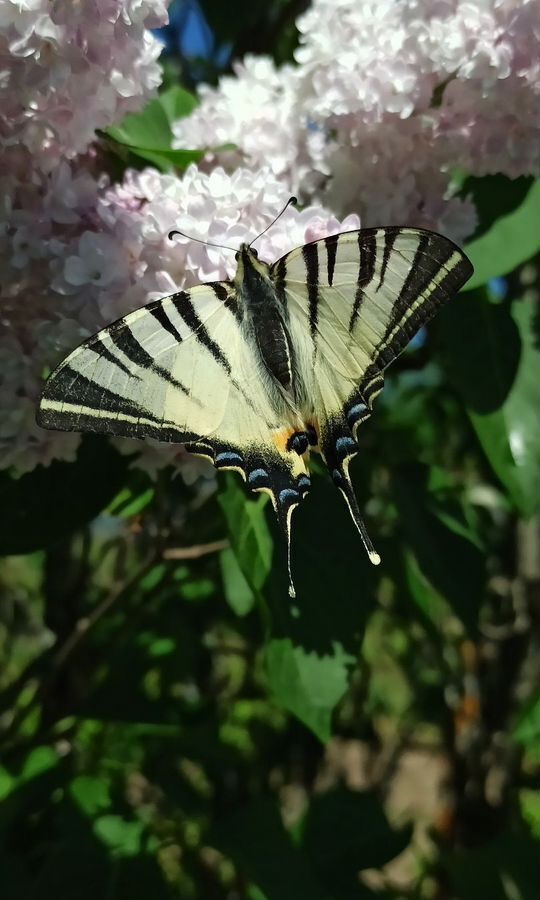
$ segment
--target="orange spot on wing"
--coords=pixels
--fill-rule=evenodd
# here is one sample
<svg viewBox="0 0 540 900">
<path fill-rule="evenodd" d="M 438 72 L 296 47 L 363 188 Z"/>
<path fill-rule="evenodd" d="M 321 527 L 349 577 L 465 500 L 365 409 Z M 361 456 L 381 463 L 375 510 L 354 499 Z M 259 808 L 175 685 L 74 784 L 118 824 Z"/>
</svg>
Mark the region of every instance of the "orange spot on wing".
<svg viewBox="0 0 540 900">
<path fill-rule="evenodd" d="M 292 435 L 295 434 L 298 429 L 290 428 L 281 428 L 273 431 L 272 436 L 273 441 L 278 451 L 282 454 L 288 453 L 287 448 L 287 444 Z"/>
</svg>

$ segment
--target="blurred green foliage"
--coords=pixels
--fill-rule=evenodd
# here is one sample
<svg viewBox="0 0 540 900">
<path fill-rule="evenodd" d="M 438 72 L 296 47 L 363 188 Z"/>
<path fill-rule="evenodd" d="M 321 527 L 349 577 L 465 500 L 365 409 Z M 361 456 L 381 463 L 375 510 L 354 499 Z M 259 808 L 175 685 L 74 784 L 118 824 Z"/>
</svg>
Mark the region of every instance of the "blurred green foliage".
<svg viewBox="0 0 540 900">
<path fill-rule="evenodd" d="M 235 475 L 219 478 L 215 491 L 201 475 L 189 483 L 171 468 L 152 481 L 102 439 L 84 438 L 76 463 L 57 463 L 16 479 L 6 472 L 0 479 L 0 868 L 3 900 L 177 897 L 199 900 L 348 900 L 369 898 L 537 900 L 540 829 L 540 474 L 539 183 L 493 176 L 463 183 L 477 200 L 481 224 L 468 250 L 476 266 L 475 281 L 437 317 L 424 344 L 408 350 L 392 368 L 370 421 L 359 432 L 361 451 L 350 469 L 383 565 L 370 567 L 338 491 L 316 470 L 311 495 L 295 515 L 293 560 L 299 600 L 288 600 L 283 552 L 267 502 L 249 499 Z M 193 97 L 174 85 L 139 116 L 131 116 L 102 138 L 122 161 L 153 162 L 165 171 L 181 170 L 199 154 L 171 149 L 170 121 L 192 107 Z M 234 18 L 210 2 L 204 5 L 212 26 L 239 47 L 258 29 L 246 5 L 242 33 L 227 34 Z M 268 12 L 267 40 L 282 19 L 281 55 L 289 55 L 294 39 L 285 3 Z M 400 771 L 416 757 L 422 776 L 415 789 Z M 504 297 L 490 290 L 490 279 L 505 274 Z"/>
</svg>

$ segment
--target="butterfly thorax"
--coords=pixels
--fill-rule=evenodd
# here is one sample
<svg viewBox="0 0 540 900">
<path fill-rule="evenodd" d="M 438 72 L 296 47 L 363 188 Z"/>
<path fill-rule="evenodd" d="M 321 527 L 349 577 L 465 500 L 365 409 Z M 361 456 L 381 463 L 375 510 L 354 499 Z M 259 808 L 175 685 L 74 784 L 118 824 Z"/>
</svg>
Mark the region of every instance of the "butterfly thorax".
<svg viewBox="0 0 540 900">
<path fill-rule="evenodd" d="M 247 327 L 252 331 L 264 365 L 276 380 L 287 390 L 292 389 L 293 377 L 293 357 L 291 343 L 286 322 L 286 313 L 278 296 L 271 274 L 270 266 L 259 260 L 255 251 L 245 244 L 240 249 L 237 256 L 238 266 L 234 281 L 237 289 L 241 307 L 244 312 Z"/>
</svg>

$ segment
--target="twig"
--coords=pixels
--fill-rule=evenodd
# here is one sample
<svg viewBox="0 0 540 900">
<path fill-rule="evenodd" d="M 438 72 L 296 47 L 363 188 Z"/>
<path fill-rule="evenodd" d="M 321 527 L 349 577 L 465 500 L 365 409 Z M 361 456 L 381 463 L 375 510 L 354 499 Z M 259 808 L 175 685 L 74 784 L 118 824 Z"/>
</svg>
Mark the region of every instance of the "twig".
<svg viewBox="0 0 540 900">
<path fill-rule="evenodd" d="M 189 547 L 171 548 L 166 548 L 163 552 L 163 558 L 169 560 L 182 560 L 197 559 L 207 555 L 219 552 L 230 547 L 230 541 L 223 539 L 204 544 L 194 545 Z"/>
</svg>

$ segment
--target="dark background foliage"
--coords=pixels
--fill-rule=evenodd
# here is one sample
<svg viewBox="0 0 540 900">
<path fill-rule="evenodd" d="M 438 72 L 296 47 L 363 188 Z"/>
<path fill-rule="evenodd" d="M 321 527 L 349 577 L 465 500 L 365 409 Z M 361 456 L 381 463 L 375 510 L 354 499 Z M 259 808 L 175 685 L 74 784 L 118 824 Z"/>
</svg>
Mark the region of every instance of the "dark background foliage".
<svg viewBox="0 0 540 900">
<path fill-rule="evenodd" d="M 177 897 L 210 900 L 351 900 L 372 897 L 537 900 L 540 829 L 540 474 L 539 183 L 495 176 L 463 183 L 477 201 L 481 224 L 468 249 L 477 269 L 473 280 L 392 368 L 371 419 L 359 434 L 361 450 L 352 467 L 354 483 L 384 565 L 370 568 L 338 494 L 322 475 L 315 475 L 312 494 L 296 515 L 294 561 L 299 598 L 295 606 L 287 599 L 282 553 L 266 503 L 248 499 L 235 476 L 220 478 L 218 492 L 204 491 L 166 469 L 153 481 L 101 439 L 85 438 L 76 463 L 57 463 L 19 478 L 0 476 L 0 750 L 0 868 L 3 900 Z M 291 57 L 296 39 L 294 20 L 306 3 L 177 3 L 165 41 L 165 89 L 160 99 L 104 137 L 120 165 L 151 163 L 181 170 L 198 153 L 170 150 L 170 122 L 196 102 L 188 91 L 200 79 L 213 80 L 244 52 L 269 52 L 280 62 Z"/>
</svg>

